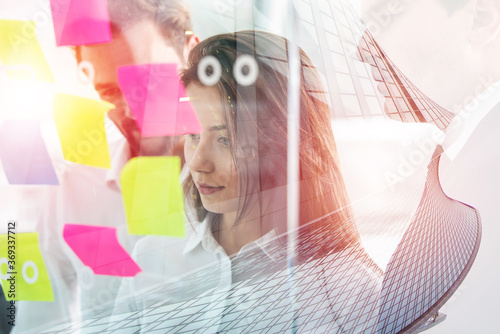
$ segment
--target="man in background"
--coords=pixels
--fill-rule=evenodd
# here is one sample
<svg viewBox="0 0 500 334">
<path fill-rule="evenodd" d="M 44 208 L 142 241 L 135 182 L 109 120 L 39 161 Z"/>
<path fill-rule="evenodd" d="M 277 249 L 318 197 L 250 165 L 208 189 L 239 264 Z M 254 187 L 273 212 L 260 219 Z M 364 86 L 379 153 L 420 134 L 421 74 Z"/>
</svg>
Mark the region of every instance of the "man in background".
<svg viewBox="0 0 500 334">
<path fill-rule="evenodd" d="M 80 165 L 67 169 L 60 179 L 60 186 L 51 189 L 48 202 L 42 213 L 38 230 L 40 237 L 40 246 L 46 262 L 54 292 L 54 302 L 19 302 L 16 331 L 46 328 L 52 323 L 61 322 L 65 323 L 74 322 L 78 324 L 104 310 L 106 306 L 112 309 L 121 281 L 120 277 L 95 275 L 90 268 L 86 267 L 63 240 L 63 228 L 66 223 L 115 227 L 121 244 L 130 254 L 137 237 L 128 235 L 127 226 L 119 181 L 121 170 L 130 158 L 137 156 L 169 156 L 179 152 L 174 148 L 179 141 L 179 137 L 157 137 L 143 138 L 132 115 L 118 84 L 117 73 L 118 66 L 139 64 L 176 63 L 180 66 L 184 64 L 190 49 L 200 40 L 192 31 L 189 11 L 183 0 L 108 0 L 112 37 L 109 43 L 81 46 L 75 49 L 77 62 L 86 61 L 90 63 L 94 73 L 93 84 L 101 99 L 114 104 L 116 109 L 109 111 L 105 126 L 111 161 L 111 169 L 107 170 Z M 83 323 L 81 327 L 89 326 Z"/>
<path fill-rule="evenodd" d="M 426 95 L 456 115 L 447 129 L 440 164 L 440 177 L 443 190 L 450 197 L 473 206 L 480 212 L 483 229 L 480 249 L 471 271 L 459 289 L 443 309 L 448 316 L 446 321 L 428 332 L 443 333 L 489 332 L 498 326 L 496 315 L 500 295 L 497 285 L 500 280 L 500 270 L 496 267 L 498 248 L 497 237 L 500 233 L 500 209 L 498 203 L 500 184 L 500 150 L 498 146 L 500 139 L 500 66 L 497 61 L 500 57 L 500 0 L 425 0 L 413 1 L 363 0 L 363 19 L 386 54 L 411 81 Z"/>
</svg>

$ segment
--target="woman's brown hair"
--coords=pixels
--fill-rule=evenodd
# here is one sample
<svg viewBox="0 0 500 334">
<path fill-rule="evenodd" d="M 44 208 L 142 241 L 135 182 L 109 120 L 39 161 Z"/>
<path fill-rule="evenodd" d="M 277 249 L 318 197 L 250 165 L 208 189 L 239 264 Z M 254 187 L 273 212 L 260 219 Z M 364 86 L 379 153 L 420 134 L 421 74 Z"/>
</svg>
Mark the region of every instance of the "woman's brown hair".
<svg viewBox="0 0 500 334">
<path fill-rule="evenodd" d="M 198 75 L 198 65 L 204 57 L 213 56 L 220 62 L 222 70 L 221 77 L 215 85 L 219 92 L 234 161 L 237 169 L 240 194 L 260 194 L 264 191 L 281 187 L 281 195 L 286 198 L 287 170 L 287 93 L 288 70 L 287 39 L 270 33 L 257 31 L 242 31 L 236 33 L 213 36 L 201 42 L 189 53 L 188 66 L 181 74 L 182 81 L 186 87 L 192 84 L 203 85 Z M 300 209 L 299 224 L 303 226 L 312 220 L 333 213 L 337 217 L 330 222 L 341 225 L 349 223 L 353 226 L 349 203 L 343 179 L 341 175 L 331 124 L 330 112 L 327 104 L 314 97 L 323 94 L 321 82 L 316 70 L 305 53 L 300 49 L 301 72 L 300 77 L 300 139 L 299 154 L 300 184 Z M 247 54 L 256 60 L 258 67 L 258 76 L 253 84 L 245 86 L 238 83 L 232 70 L 236 59 Z M 197 188 L 189 175 L 184 184 L 186 199 L 196 210 L 197 220 L 202 221 L 208 213 L 203 207 Z M 238 218 L 242 217 L 249 204 L 244 200 L 240 200 Z M 269 213 L 278 208 L 265 207 L 276 203 L 261 203 L 261 209 Z M 286 225 L 286 216 L 276 224 Z M 243 67 L 243 74 L 250 69 Z M 355 234 L 355 228 L 347 234 Z M 209 67 L 207 74 L 214 70 Z"/>
</svg>

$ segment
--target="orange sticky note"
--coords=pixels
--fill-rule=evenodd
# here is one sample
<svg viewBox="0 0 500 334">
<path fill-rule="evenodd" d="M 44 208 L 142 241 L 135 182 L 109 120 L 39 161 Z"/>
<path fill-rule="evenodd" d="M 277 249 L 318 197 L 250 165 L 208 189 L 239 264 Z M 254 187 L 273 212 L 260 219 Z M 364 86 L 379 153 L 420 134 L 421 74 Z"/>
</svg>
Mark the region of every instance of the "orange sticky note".
<svg viewBox="0 0 500 334">
<path fill-rule="evenodd" d="M 28 80 L 33 79 L 37 81 L 48 82 L 55 82 L 54 78 L 48 64 L 36 38 L 35 33 L 35 22 L 28 21 L 8 20 L 0 20 L 0 60 L 9 78 Z"/>
<path fill-rule="evenodd" d="M 123 200 L 127 218 L 128 230 L 130 234 L 149 235 L 161 235 L 181 237 L 185 236 L 184 223 L 184 208 L 183 193 L 180 182 L 180 158 L 176 156 L 168 156 L 166 157 L 139 157 L 131 159 L 123 169 L 120 178 Z"/>
<path fill-rule="evenodd" d="M 109 152 L 104 125 L 104 117 L 105 113 L 115 107 L 111 104 L 103 101 L 99 101 L 65 94 L 56 94 L 53 105 L 53 113 L 64 157 L 66 160 L 85 165 L 104 168 L 110 168 L 111 165 Z"/>
</svg>

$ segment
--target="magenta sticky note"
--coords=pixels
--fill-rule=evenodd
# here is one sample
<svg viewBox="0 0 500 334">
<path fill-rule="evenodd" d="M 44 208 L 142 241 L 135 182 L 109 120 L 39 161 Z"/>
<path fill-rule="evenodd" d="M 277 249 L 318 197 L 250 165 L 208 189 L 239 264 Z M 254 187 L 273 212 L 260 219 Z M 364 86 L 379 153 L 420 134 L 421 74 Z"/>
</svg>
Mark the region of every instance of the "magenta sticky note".
<svg viewBox="0 0 500 334">
<path fill-rule="evenodd" d="M 3 122 L 0 126 L 0 159 L 9 184 L 38 185 L 59 185 L 58 180 L 40 130 L 40 122 L 32 120 L 9 120 Z"/>
<path fill-rule="evenodd" d="M 50 0 L 54 28 L 57 46 L 72 46 L 111 42 L 111 34 L 108 9 L 106 0 Z"/>
<path fill-rule="evenodd" d="M 143 136 L 148 137 L 178 135 L 201 132 L 201 126 L 194 110 L 188 98 L 184 87 L 179 77 L 176 64 L 144 64 L 119 67 L 118 72 L 119 84 L 134 117 Z"/>
<path fill-rule="evenodd" d="M 96 226 L 72 224 L 65 224 L 63 232 L 63 237 L 66 242 L 85 265 L 91 268 L 95 274 L 102 275 L 125 277 L 132 277 L 142 271 L 120 244 L 117 238 L 116 228 Z"/>
</svg>

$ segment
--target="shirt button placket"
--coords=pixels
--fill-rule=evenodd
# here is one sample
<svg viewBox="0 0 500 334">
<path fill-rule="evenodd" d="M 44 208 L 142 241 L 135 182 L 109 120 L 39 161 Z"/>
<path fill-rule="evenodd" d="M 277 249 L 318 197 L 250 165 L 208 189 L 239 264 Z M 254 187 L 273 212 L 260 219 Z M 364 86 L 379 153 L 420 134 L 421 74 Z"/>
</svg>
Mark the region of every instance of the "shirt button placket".
<svg viewBox="0 0 500 334">
<path fill-rule="evenodd" d="M 227 305 L 227 301 L 228 293 L 231 287 L 232 281 L 231 262 L 228 256 L 222 251 L 218 250 L 216 254 L 217 261 L 219 268 L 219 283 L 212 296 L 208 310 L 205 314 L 205 323 L 208 328 L 202 330 L 207 333 L 217 333 L 219 329 L 223 313 Z"/>
</svg>

